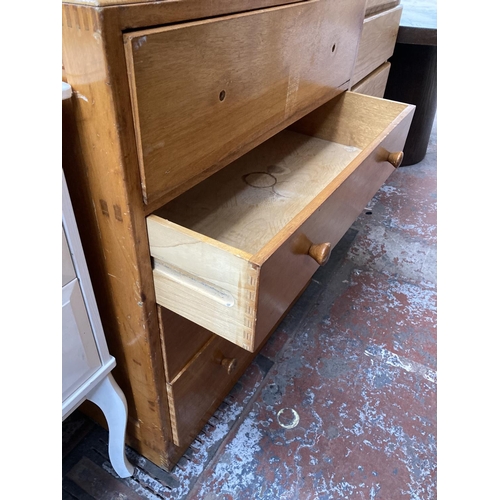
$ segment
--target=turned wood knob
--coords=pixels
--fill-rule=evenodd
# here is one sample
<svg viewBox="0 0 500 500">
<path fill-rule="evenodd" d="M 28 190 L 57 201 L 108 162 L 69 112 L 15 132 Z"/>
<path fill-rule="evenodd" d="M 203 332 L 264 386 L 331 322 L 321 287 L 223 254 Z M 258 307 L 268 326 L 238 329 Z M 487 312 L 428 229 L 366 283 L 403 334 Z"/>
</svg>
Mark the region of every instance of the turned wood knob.
<svg viewBox="0 0 500 500">
<path fill-rule="evenodd" d="M 395 152 L 389 153 L 387 160 L 390 163 L 397 169 L 401 164 L 403 160 L 404 154 L 402 151 L 400 152 Z"/>
<path fill-rule="evenodd" d="M 324 265 L 328 262 L 331 252 L 332 248 L 330 243 L 326 242 L 327 243 L 315 244 L 311 245 L 308 251 L 308 255 L 312 257 L 320 266 Z"/>
<path fill-rule="evenodd" d="M 237 365 L 237 359 L 235 358 L 223 358 L 221 362 L 221 364 L 226 370 L 228 375 L 229 374 L 230 374 L 236 369 Z"/>
</svg>

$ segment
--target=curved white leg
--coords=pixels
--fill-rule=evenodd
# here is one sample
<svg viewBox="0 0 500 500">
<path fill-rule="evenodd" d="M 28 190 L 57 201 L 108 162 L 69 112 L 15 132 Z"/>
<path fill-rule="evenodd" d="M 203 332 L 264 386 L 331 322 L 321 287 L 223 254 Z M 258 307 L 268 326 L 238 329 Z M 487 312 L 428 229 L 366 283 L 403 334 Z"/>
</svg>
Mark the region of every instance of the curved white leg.
<svg viewBox="0 0 500 500">
<path fill-rule="evenodd" d="M 125 455 L 125 434 L 128 408 L 126 400 L 122 391 L 110 373 L 86 398 L 100 407 L 103 412 L 107 422 L 109 430 L 109 444 L 108 448 L 110 461 L 117 474 L 122 478 L 131 476 L 134 472 L 134 468 L 128 461 Z"/>
</svg>

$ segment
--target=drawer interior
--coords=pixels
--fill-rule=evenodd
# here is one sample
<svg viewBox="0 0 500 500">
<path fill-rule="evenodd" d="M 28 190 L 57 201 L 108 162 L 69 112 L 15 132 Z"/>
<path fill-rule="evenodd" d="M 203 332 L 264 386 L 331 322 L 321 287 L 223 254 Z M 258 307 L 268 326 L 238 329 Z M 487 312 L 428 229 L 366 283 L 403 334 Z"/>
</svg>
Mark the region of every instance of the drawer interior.
<svg viewBox="0 0 500 500">
<path fill-rule="evenodd" d="M 346 92 L 254 149 L 228 166 L 156 211 L 155 215 L 210 238 L 251 255 L 256 255 L 282 231 L 289 228 L 290 222 L 315 201 L 325 188 L 331 187 L 351 173 L 354 161 L 399 115 L 407 105 Z"/>
</svg>

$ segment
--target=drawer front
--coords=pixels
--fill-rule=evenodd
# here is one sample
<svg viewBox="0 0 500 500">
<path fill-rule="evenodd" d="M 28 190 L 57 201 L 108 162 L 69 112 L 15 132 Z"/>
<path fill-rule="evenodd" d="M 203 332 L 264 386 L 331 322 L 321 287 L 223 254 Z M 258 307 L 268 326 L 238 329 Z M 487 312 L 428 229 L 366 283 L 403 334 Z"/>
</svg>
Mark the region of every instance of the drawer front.
<svg viewBox="0 0 500 500">
<path fill-rule="evenodd" d="M 399 6 L 382 13 L 366 18 L 364 23 L 355 66 L 350 85 L 354 85 L 367 76 L 378 67 L 385 62 L 392 56 L 397 37 L 402 11 L 402 6 Z"/>
<path fill-rule="evenodd" d="M 390 70 L 390 63 L 386 62 L 355 85 L 352 87 L 351 91 L 375 97 L 383 98 Z"/>
<path fill-rule="evenodd" d="M 354 64 L 363 17 L 364 0 L 313 0 L 280 7 L 131 33 L 124 36 L 144 196 L 147 204 L 170 193 L 178 194 L 200 180 L 224 166 L 348 86 Z"/>
<path fill-rule="evenodd" d="M 194 357 L 213 335 L 213 333 L 175 313 L 163 307 L 159 306 L 159 321 L 167 382 L 172 382 L 183 368 Z"/>
<path fill-rule="evenodd" d="M 76 390 L 100 368 L 101 362 L 97 349 L 91 325 L 87 313 L 78 280 L 76 279 L 62 288 L 62 402 Z"/>
<path fill-rule="evenodd" d="M 217 408 L 246 368 L 253 358 L 252 354 L 217 336 L 214 336 L 171 384 L 167 384 L 173 439 L 176 446 L 182 446 L 191 442 Z"/>
</svg>

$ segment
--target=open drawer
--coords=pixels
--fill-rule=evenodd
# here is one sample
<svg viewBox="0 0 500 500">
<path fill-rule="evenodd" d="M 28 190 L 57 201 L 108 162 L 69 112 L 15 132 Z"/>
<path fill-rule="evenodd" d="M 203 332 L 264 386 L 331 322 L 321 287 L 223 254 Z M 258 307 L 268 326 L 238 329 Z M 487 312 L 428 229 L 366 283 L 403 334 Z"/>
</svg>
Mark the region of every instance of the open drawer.
<svg viewBox="0 0 500 500">
<path fill-rule="evenodd" d="M 331 249 L 340 239 L 402 159 L 402 152 L 415 107 L 349 92 L 345 92 L 262 144 L 149 216 L 147 222 L 157 303 L 250 351 L 255 351 L 284 315 L 320 265 L 327 261 Z"/>
</svg>

